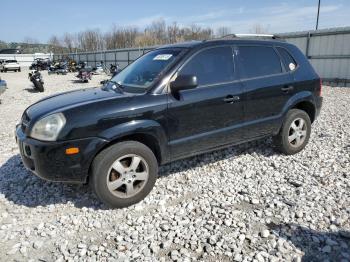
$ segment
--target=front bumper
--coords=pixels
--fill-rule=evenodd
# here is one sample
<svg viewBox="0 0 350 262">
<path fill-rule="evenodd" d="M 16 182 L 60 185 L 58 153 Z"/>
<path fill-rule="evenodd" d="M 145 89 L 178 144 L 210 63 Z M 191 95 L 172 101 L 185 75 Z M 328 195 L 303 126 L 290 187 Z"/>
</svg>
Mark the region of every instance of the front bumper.
<svg viewBox="0 0 350 262">
<path fill-rule="evenodd" d="M 4 67 L 5 70 L 10 71 L 15 70 L 19 70 L 20 68 L 20 66 L 8 66 Z"/>
<path fill-rule="evenodd" d="M 74 183 L 86 183 L 90 165 L 95 155 L 108 141 L 97 137 L 55 142 L 45 142 L 27 137 L 23 132 L 19 124 L 16 128 L 16 142 L 18 143 L 20 152 L 24 166 L 38 176 L 46 180 L 52 181 Z M 78 147 L 80 151 L 78 154 L 72 155 L 66 155 L 65 150 L 71 147 Z"/>
</svg>

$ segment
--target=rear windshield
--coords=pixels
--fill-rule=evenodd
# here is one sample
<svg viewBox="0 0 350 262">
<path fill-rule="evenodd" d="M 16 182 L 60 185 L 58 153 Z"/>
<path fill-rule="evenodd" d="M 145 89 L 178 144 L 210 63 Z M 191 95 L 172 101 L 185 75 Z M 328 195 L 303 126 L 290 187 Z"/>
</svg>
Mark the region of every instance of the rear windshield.
<svg viewBox="0 0 350 262">
<path fill-rule="evenodd" d="M 7 60 L 6 63 L 17 63 L 17 60 Z"/>
</svg>

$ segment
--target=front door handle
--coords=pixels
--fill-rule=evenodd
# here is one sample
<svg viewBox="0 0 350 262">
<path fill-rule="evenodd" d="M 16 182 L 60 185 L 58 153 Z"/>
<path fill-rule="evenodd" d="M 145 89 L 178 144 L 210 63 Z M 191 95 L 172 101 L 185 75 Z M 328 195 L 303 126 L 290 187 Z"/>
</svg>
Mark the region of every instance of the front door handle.
<svg viewBox="0 0 350 262">
<path fill-rule="evenodd" d="M 227 95 L 225 99 L 224 97 L 224 102 L 228 103 L 232 103 L 241 99 L 240 98 L 239 96 L 228 95 L 228 97 Z"/>
<path fill-rule="evenodd" d="M 288 92 L 293 90 L 295 88 L 292 86 L 285 86 L 280 89 L 284 92 Z"/>
</svg>

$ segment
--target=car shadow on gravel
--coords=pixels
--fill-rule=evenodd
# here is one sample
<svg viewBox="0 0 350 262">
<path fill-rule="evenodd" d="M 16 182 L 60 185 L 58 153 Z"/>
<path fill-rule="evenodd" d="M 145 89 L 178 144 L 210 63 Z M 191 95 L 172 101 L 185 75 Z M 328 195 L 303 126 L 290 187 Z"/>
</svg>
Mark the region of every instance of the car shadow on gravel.
<svg viewBox="0 0 350 262">
<path fill-rule="evenodd" d="M 96 209 L 108 209 L 95 196 L 87 185 L 74 185 L 62 183 L 58 183 L 46 181 L 34 175 L 23 166 L 20 155 L 17 154 L 8 159 L 0 168 L 0 195 L 2 194 L 7 200 L 12 202 L 16 205 L 30 207 L 47 206 L 55 204 L 61 204 L 72 203 L 75 207 L 80 208 L 84 207 Z"/>
<path fill-rule="evenodd" d="M 295 247 L 304 252 L 304 255 L 301 260 L 305 262 L 314 261 L 350 261 L 350 231 L 326 232 L 321 232 L 295 224 L 276 224 L 272 223 L 267 225 L 270 230 L 276 235 L 285 239 L 292 243 Z"/>
<path fill-rule="evenodd" d="M 14 204 L 28 207 L 47 206 L 53 204 L 59 204 L 72 203 L 75 207 L 80 208 L 84 207 L 96 209 L 108 209 L 108 207 L 102 204 L 87 185 L 74 185 L 62 183 L 58 183 L 46 181 L 34 175 L 24 167 L 19 154 L 17 154 L 8 159 L 0 168 L 0 194 L 3 194 L 7 200 L 13 202 Z M 178 161 L 161 167 L 159 174 L 160 179 L 170 175 L 185 171 L 193 168 L 202 166 L 242 154 L 257 154 L 266 156 L 270 156 L 276 154 L 271 147 L 269 139 L 257 141 L 220 150 L 194 157 Z"/>
</svg>

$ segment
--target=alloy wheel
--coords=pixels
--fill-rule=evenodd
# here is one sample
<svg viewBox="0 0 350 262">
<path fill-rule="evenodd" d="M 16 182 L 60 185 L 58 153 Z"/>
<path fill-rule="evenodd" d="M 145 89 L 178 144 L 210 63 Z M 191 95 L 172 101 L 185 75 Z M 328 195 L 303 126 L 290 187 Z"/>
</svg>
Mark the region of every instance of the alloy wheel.
<svg viewBox="0 0 350 262">
<path fill-rule="evenodd" d="M 307 126 L 305 120 L 304 120 L 301 118 L 296 118 L 291 124 L 289 130 L 288 137 L 288 141 L 292 147 L 297 147 L 301 146 L 304 142 L 306 138 L 307 132 Z"/>
<path fill-rule="evenodd" d="M 114 195 L 121 198 L 129 198 L 134 196 L 140 192 L 143 189 L 147 182 L 149 177 L 149 168 L 147 162 L 141 156 L 134 154 L 129 154 L 119 158 L 113 163 L 108 172 L 107 177 L 107 186 L 110 192 Z"/>
</svg>

